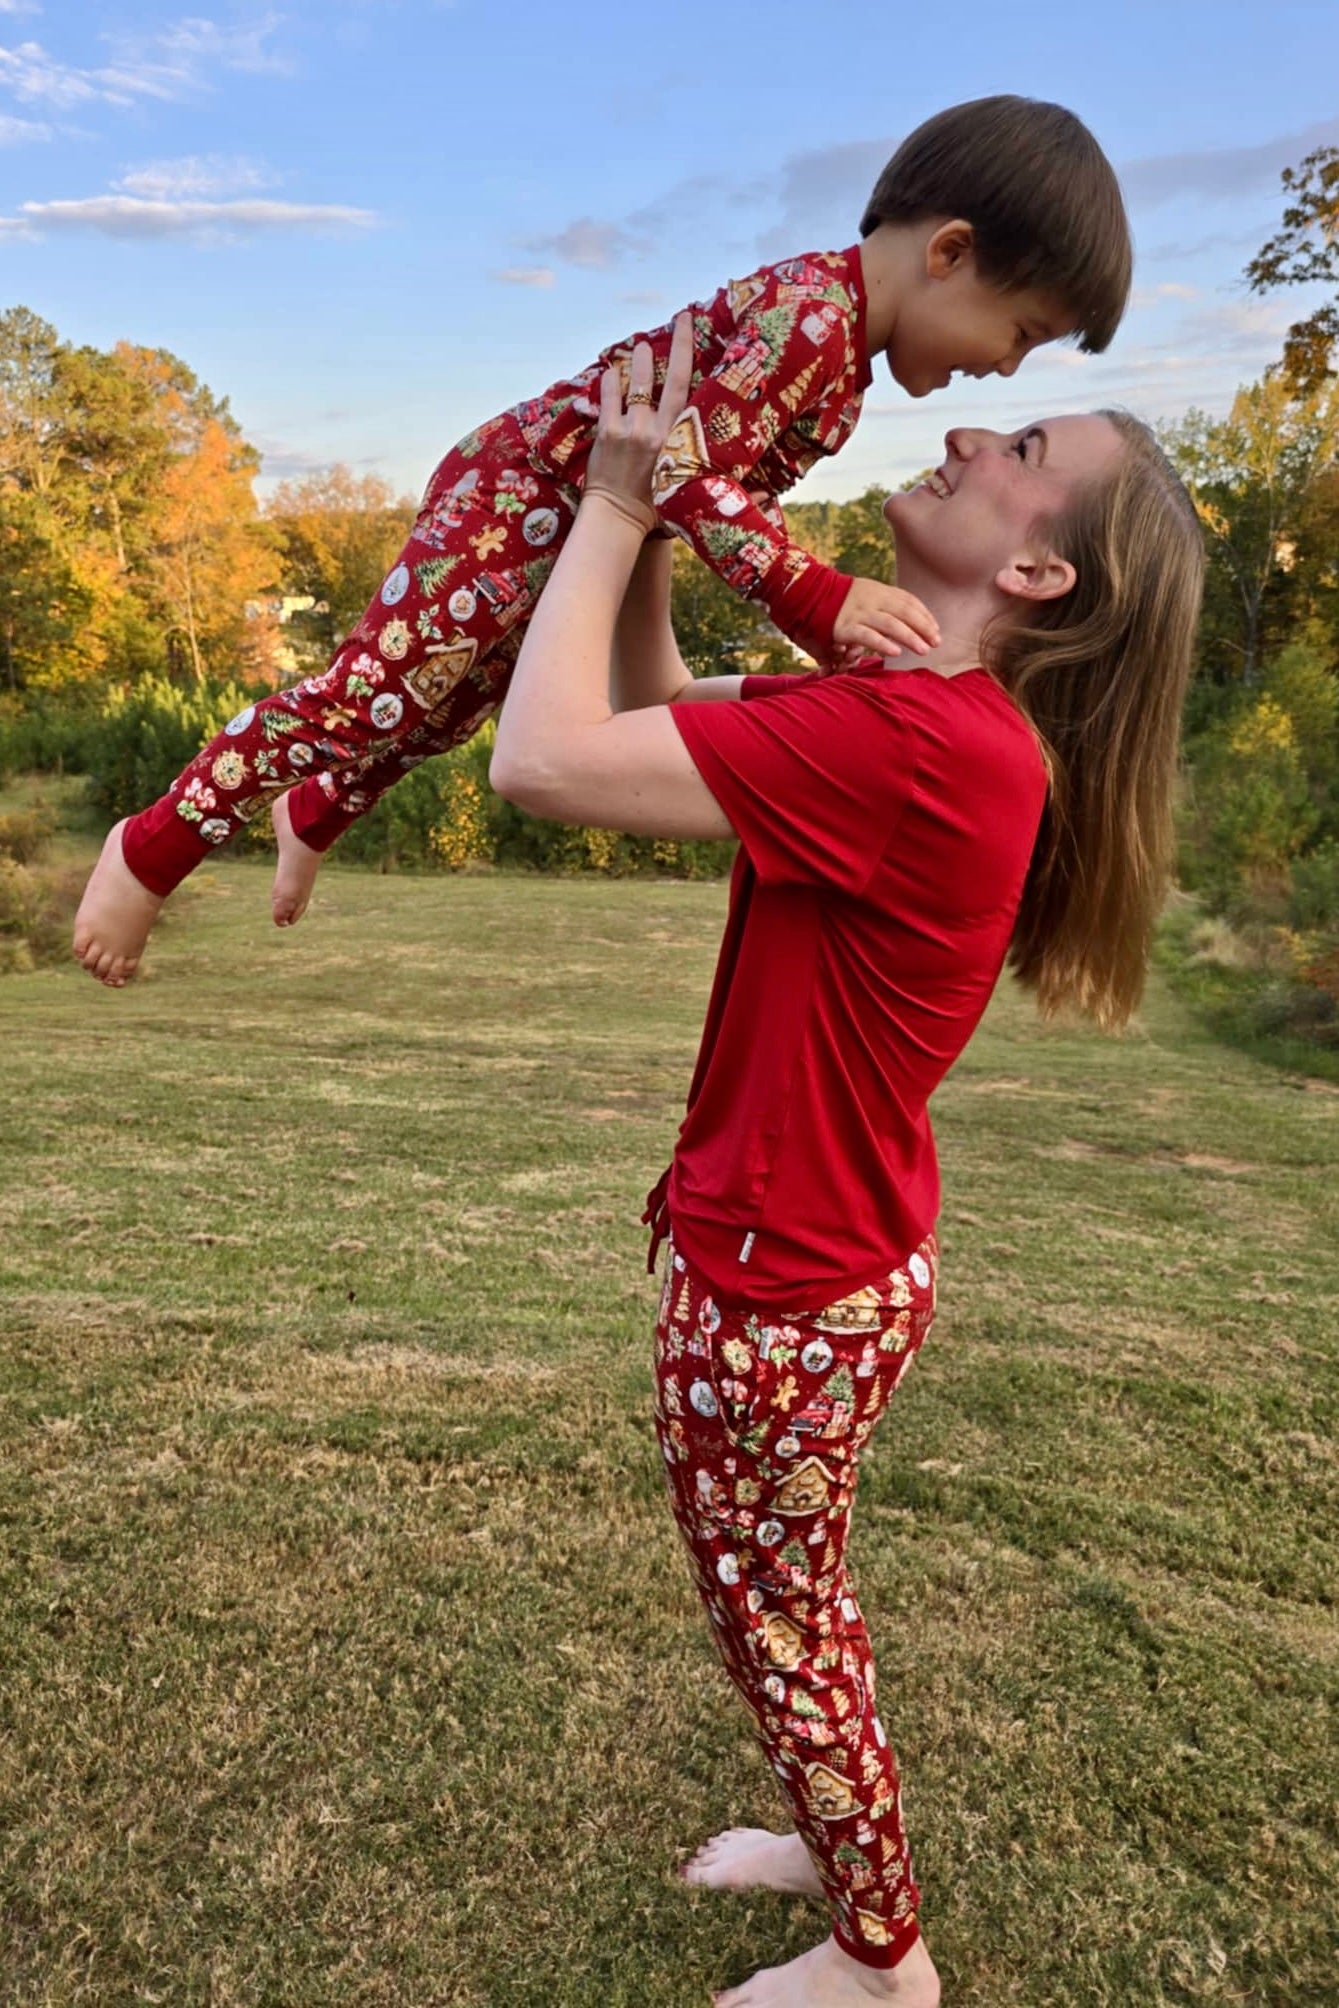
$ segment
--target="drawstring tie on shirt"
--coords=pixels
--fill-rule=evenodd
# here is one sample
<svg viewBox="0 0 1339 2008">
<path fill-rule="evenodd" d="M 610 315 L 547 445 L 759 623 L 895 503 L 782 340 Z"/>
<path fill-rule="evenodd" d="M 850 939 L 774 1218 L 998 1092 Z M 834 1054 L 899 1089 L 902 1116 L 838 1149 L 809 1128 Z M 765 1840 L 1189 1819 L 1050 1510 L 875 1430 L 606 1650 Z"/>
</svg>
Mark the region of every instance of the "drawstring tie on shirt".
<svg viewBox="0 0 1339 2008">
<path fill-rule="evenodd" d="M 647 1260 L 647 1272 L 653 1275 L 660 1246 L 670 1231 L 668 1204 L 668 1188 L 672 1167 L 667 1168 L 648 1195 L 642 1221 L 650 1229 L 651 1237 Z"/>
</svg>

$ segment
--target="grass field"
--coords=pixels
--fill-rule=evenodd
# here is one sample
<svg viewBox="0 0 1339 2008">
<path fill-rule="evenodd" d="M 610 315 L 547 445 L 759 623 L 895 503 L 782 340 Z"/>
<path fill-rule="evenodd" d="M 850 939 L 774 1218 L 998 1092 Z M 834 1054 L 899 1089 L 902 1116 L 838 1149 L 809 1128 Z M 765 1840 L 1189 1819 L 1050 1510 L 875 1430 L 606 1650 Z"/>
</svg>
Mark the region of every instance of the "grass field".
<svg viewBox="0 0 1339 2008">
<path fill-rule="evenodd" d="M 691 1063 L 725 897 L 718 886 L 328 875 L 311 918 L 288 937 L 268 928 L 263 865 L 219 867 L 128 992 L 103 993 L 72 967 L 0 982 L 5 1069 L 0 1327 L 0 1999 L 9 2007 L 159 2003 L 179 2008 L 682 2008 L 825 1935 L 823 1913 L 800 1901 L 687 1891 L 672 1866 L 720 1824 L 776 1822 L 781 1807 L 713 1654 L 668 1514 L 649 1414 L 652 1283 L 642 1274 L 641 1197 L 667 1157 Z M 1120 1042 L 1045 1029 L 1007 992 L 936 1102 L 945 1187 L 942 1318 L 866 1457 L 852 1540 L 947 2008 L 1339 2003 L 1335 1736 L 1339 1091 L 1224 1050 L 1158 989 L 1139 1032 Z"/>
</svg>

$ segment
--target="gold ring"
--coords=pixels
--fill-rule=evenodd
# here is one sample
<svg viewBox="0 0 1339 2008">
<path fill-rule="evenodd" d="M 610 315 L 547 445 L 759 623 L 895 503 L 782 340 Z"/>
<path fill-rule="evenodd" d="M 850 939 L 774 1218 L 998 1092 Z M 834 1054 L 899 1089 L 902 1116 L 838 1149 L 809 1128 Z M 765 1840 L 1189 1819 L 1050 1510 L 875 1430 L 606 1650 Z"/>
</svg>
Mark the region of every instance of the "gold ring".
<svg viewBox="0 0 1339 2008">
<path fill-rule="evenodd" d="M 644 389 L 629 390 L 626 401 L 629 406 L 636 405 L 650 405 L 654 402 L 652 392 Z"/>
</svg>

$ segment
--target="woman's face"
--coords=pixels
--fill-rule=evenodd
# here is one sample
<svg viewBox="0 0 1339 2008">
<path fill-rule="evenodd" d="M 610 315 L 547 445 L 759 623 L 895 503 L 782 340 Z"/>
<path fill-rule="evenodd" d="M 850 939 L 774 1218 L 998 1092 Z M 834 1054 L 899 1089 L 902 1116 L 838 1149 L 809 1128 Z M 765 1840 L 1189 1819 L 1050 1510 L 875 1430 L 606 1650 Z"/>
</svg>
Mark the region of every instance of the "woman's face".
<svg viewBox="0 0 1339 2008">
<path fill-rule="evenodd" d="M 946 457 L 941 467 L 911 490 L 890 496 L 883 508 L 900 553 L 949 584 L 964 586 L 989 584 L 1023 552 L 1045 541 L 1044 521 L 1062 512 L 1086 484 L 1103 476 L 1124 449 L 1121 435 L 1107 418 L 1093 414 L 1043 420 L 1009 435 L 965 427 L 946 434 Z"/>
</svg>

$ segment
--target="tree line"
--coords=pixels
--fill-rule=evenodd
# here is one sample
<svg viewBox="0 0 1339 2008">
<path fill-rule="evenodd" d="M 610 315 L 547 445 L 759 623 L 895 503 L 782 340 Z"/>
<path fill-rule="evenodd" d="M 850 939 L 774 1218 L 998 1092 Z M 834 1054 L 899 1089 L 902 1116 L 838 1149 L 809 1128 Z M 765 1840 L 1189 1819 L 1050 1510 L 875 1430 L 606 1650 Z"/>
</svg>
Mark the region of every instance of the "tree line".
<svg viewBox="0 0 1339 2008">
<path fill-rule="evenodd" d="M 176 355 L 123 342 L 106 352 L 73 344 L 24 306 L 0 313 L 0 768 L 60 761 L 93 769 L 104 808 L 132 807 L 125 791 L 169 779 L 145 768 L 175 758 L 179 740 L 243 692 L 284 682 L 323 662 L 374 593 L 414 518 L 414 500 L 342 467 L 280 486 L 263 506 L 255 494 L 261 459 L 221 399 Z M 1291 978 L 1339 965 L 1325 927 L 1339 924 L 1339 277 L 1339 148 L 1321 148 L 1284 174 L 1281 225 L 1244 271 L 1256 292 L 1319 282 L 1335 295 L 1289 327 L 1279 359 L 1240 391 L 1222 419 L 1194 409 L 1163 430 L 1164 443 L 1188 485 L 1202 525 L 1209 564 L 1197 672 L 1187 711 L 1183 874 L 1215 915 L 1290 959 Z M 674 619 L 685 657 L 696 672 L 792 666 L 792 651 L 761 616 L 676 545 Z M 845 571 L 890 579 L 894 559 L 881 511 L 888 491 L 875 486 L 851 501 L 792 505 L 786 512 L 795 538 Z M 421 783 L 418 811 L 400 822 L 400 855 L 413 862 L 412 823 L 423 856 L 454 861 L 476 841 L 437 823 Z M 366 838 L 389 846 L 397 818 L 386 810 Z"/>
</svg>

